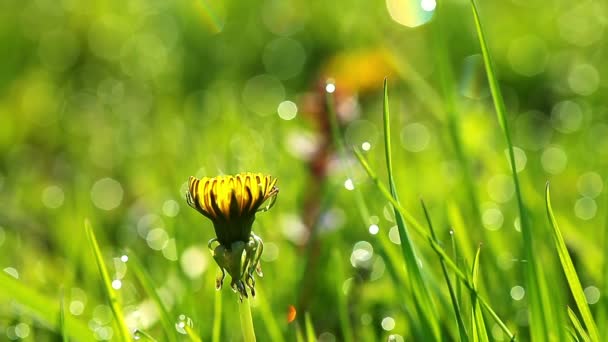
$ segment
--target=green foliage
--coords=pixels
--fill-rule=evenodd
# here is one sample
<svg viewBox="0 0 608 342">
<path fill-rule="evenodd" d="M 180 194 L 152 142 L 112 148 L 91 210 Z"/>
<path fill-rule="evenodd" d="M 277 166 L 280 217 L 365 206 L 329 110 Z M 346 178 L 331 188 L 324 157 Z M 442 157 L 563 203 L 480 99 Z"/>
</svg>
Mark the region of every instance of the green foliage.
<svg viewBox="0 0 608 342">
<path fill-rule="evenodd" d="M 36 341 L 241 341 L 244 318 L 246 339 L 264 341 L 400 341 L 404 340 L 505 341 L 600 341 L 608 339 L 608 271 L 606 176 L 608 168 L 608 116 L 604 97 L 608 68 L 600 59 L 605 48 L 606 4 L 590 1 L 440 1 L 430 10 L 433 1 L 387 0 L 382 2 L 238 1 L 0 1 L 0 171 L 0 340 Z M 217 266 L 206 245 L 214 235 L 212 224 L 185 203 L 187 178 L 260 171 L 277 177 L 280 191 L 273 211 L 257 216 L 252 230 L 264 240 L 263 277 L 256 279 L 256 296 L 241 304 L 228 285 L 216 292 Z"/>
</svg>

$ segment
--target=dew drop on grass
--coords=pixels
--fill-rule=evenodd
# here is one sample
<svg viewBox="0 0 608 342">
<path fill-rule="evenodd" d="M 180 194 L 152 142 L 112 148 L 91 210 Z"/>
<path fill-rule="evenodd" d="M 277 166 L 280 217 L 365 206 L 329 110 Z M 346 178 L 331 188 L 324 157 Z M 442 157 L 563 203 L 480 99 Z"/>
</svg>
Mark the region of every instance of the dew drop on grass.
<svg viewBox="0 0 608 342">
<path fill-rule="evenodd" d="M 372 235 L 376 235 L 379 231 L 379 226 L 375 224 L 371 224 L 368 229 L 370 234 Z"/>
<path fill-rule="evenodd" d="M 386 331 L 390 331 L 394 329 L 396 324 L 394 319 L 392 317 L 388 316 L 388 317 L 383 318 L 381 322 L 382 329 Z"/>
<path fill-rule="evenodd" d="M 298 110 L 297 106 L 294 102 L 290 101 L 283 101 L 278 105 L 277 112 L 280 118 L 287 121 L 294 119 L 297 115 Z"/>
<path fill-rule="evenodd" d="M 175 324 L 175 327 L 177 331 L 181 334 L 185 335 L 188 333 L 185 329 L 186 325 L 190 327 L 193 327 L 193 322 L 191 318 L 183 314 L 179 315 L 178 320 Z"/>
<path fill-rule="evenodd" d="M 403 337 L 400 335 L 396 334 L 392 334 L 388 336 L 388 342 L 403 342 L 405 341 Z"/>
<path fill-rule="evenodd" d="M 17 270 L 15 268 L 11 267 L 6 267 L 5 269 L 4 267 L 4 272 L 10 275 L 16 279 L 19 279 L 19 274 Z"/>
<path fill-rule="evenodd" d="M 126 255 L 122 255 L 120 258 L 121 261 L 125 263 L 129 260 L 128 256 Z"/>
<path fill-rule="evenodd" d="M 512 286 L 510 293 L 511 296 L 513 300 L 518 301 L 522 300 L 524 298 L 525 294 L 525 289 L 521 286 L 517 285 L 513 287 Z"/>
<path fill-rule="evenodd" d="M 593 305 L 591 304 L 595 304 L 599 301 L 600 297 L 600 290 L 595 286 L 589 286 L 584 289 L 584 294 L 586 298 L 587 303 Z"/>
<path fill-rule="evenodd" d="M 352 179 L 348 178 L 350 179 L 345 180 L 344 185 L 345 188 L 350 191 L 354 190 L 355 187 L 353 182 Z"/>
<path fill-rule="evenodd" d="M 358 268 L 360 267 L 364 267 L 366 268 L 370 266 L 372 258 L 374 254 L 373 246 L 369 242 L 365 241 L 360 241 L 355 243 L 350 258 L 351 265 Z"/>
</svg>

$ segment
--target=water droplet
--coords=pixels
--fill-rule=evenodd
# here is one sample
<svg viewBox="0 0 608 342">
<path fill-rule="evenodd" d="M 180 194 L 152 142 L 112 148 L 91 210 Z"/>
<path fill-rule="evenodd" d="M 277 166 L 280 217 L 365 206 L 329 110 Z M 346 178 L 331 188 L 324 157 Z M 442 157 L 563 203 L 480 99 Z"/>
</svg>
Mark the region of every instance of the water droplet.
<svg viewBox="0 0 608 342">
<path fill-rule="evenodd" d="M 390 331 L 394 329 L 396 324 L 394 319 L 391 317 L 386 317 L 382 319 L 381 323 L 382 329 L 386 331 Z"/>
<path fill-rule="evenodd" d="M 587 303 L 593 305 L 591 304 L 595 304 L 599 301 L 600 297 L 600 291 L 597 287 L 593 286 L 589 286 L 584 289 L 584 294 L 586 298 Z"/>
<path fill-rule="evenodd" d="M 344 187 L 348 190 L 351 191 L 355 189 L 352 179 L 348 178 L 344 183 Z"/>
<path fill-rule="evenodd" d="M 357 268 L 362 267 L 366 267 L 366 268 L 370 266 L 371 260 L 374 254 L 373 247 L 369 242 L 365 241 L 360 241 L 355 243 L 350 257 L 350 261 L 352 266 Z"/>
<path fill-rule="evenodd" d="M 379 226 L 376 224 L 371 224 L 369 227 L 369 233 L 373 235 L 374 235 L 378 234 L 379 230 Z"/>
<path fill-rule="evenodd" d="M 175 327 L 178 332 L 185 335 L 188 333 L 185 329 L 186 325 L 192 328 L 193 326 L 193 322 L 191 318 L 181 314 L 178 318 L 178 322 L 175 323 Z"/>
<path fill-rule="evenodd" d="M 371 148 L 371 144 L 368 142 L 366 141 L 361 144 L 361 146 L 362 150 L 367 151 L 369 151 Z"/>
<path fill-rule="evenodd" d="M 513 300 L 519 301 L 523 299 L 525 295 L 525 289 L 521 286 L 517 285 L 513 287 L 512 286 L 510 293 L 511 296 Z"/>
<path fill-rule="evenodd" d="M 82 301 L 76 300 L 74 300 L 70 302 L 69 306 L 69 310 L 72 315 L 78 316 L 82 314 L 84 310 L 85 306 L 85 305 Z"/>
<path fill-rule="evenodd" d="M 295 118 L 297 114 L 298 110 L 297 106 L 294 102 L 290 101 L 284 101 L 279 104 L 279 105 L 277 109 L 277 112 L 280 118 L 284 120 L 291 120 Z"/>
<path fill-rule="evenodd" d="M 336 89 L 336 87 L 334 83 L 327 83 L 325 89 L 327 93 L 334 93 Z"/>
<path fill-rule="evenodd" d="M 125 263 L 129 260 L 128 256 L 126 255 L 122 255 L 120 258 L 121 261 Z"/>
<path fill-rule="evenodd" d="M 116 279 L 112 281 L 111 285 L 113 289 L 117 290 L 121 289 L 122 285 L 122 284 L 121 280 L 117 279 Z"/>
<path fill-rule="evenodd" d="M 435 0 L 386 0 L 386 6 L 390 16 L 396 22 L 407 27 L 418 27 L 428 22 L 432 18 L 436 4 Z"/>
</svg>

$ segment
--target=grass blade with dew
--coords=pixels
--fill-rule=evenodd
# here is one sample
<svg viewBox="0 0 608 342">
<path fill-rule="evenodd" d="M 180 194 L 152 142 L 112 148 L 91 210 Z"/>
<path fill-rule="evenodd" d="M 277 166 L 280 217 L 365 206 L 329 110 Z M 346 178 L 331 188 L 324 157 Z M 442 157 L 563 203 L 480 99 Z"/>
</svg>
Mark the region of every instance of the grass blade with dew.
<svg viewBox="0 0 608 342">
<path fill-rule="evenodd" d="M 577 337 L 577 339 L 581 340 L 585 342 L 589 342 L 592 340 L 584 329 L 581 323 L 573 310 L 569 307 L 568 306 L 567 310 L 569 318 L 571 323 L 574 328 L 573 335 Z"/>
<path fill-rule="evenodd" d="M 380 192 L 382 196 L 386 199 L 393 205 L 416 232 L 427 240 L 431 247 L 469 290 L 474 293 L 477 293 L 470 280 L 465 274 L 449 256 L 445 251 L 432 237 L 413 215 L 406 210 L 393 198 L 388 189 L 379 179 L 375 172 L 372 170 L 367 161 L 360 151 L 354 150 L 355 155 L 365 170 L 369 177 Z M 483 297 L 477 295 L 477 298 L 482 306 L 510 339 L 513 339 L 513 334 L 495 312 Z"/>
<path fill-rule="evenodd" d="M 412 285 L 416 308 L 421 318 L 420 322 L 423 326 L 425 332 L 430 333 L 425 339 L 430 339 L 439 340 L 440 338 L 438 319 L 435 314 L 434 304 L 432 300 L 426 283 L 421 273 L 419 262 L 412 242 L 409 236 L 408 229 L 402 216 L 394 207 L 395 220 L 398 228 L 402 255 Z M 399 202 L 392 170 L 391 135 L 390 122 L 390 113 L 388 101 L 388 93 L 387 78 L 384 81 L 383 106 L 383 114 L 385 155 L 389 186 L 391 194 L 395 201 Z"/>
<path fill-rule="evenodd" d="M 489 342 L 487 331 L 483 317 L 483 313 L 482 313 L 476 293 L 471 293 L 472 311 L 472 319 L 473 325 L 472 332 L 474 341 Z M 475 255 L 473 262 L 471 275 L 471 279 L 473 286 L 476 291 L 478 290 L 479 262 L 480 258 L 481 246 L 479 246 Z"/>
<path fill-rule="evenodd" d="M 308 312 L 306 312 L 305 317 L 305 328 L 306 332 L 307 342 L 316 342 L 316 334 L 313 326 L 312 321 Z"/>
<path fill-rule="evenodd" d="M 184 329 L 192 342 L 202 342 L 201 338 L 200 337 L 194 330 L 190 325 L 186 324 L 185 326 L 184 324 Z"/>
<path fill-rule="evenodd" d="M 460 341 L 469 341 L 468 337 L 463 317 L 455 290 L 453 286 L 444 260 L 440 258 L 440 262 L 442 270 L 442 273 L 446 282 L 448 288 L 451 301 L 453 307 L 460 339 Z M 431 234 L 432 237 L 438 244 L 438 240 L 434 229 L 432 223 L 429 213 L 425 204 L 421 198 L 421 203 Z"/>
<path fill-rule="evenodd" d="M 140 341 L 144 341 L 157 342 L 157 340 L 145 331 L 138 329 L 136 329 L 133 334 L 135 339 Z"/>
<path fill-rule="evenodd" d="M 154 286 L 154 282 L 149 274 L 143 266 L 136 254 L 129 250 L 126 251 L 129 258 L 130 267 L 146 294 L 147 294 L 154 303 L 159 311 L 160 315 L 160 322 L 163 327 L 164 333 L 168 341 L 174 342 L 177 341 L 176 330 L 174 327 L 174 323 Z"/>
<path fill-rule="evenodd" d="M 516 167 L 514 151 L 504 101 L 488 48 L 475 1 L 470 1 L 487 77 L 498 121 L 506 141 L 510 166 L 519 212 L 521 229 L 523 237 L 524 252 L 527 260 L 525 271 L 525 278 L 530 300 L 530 308 L 529 312 L 532 340 L 549 340 L 554 333 L 553 328 L 561 323 L 555 323 L 552 304 L 546 295 L 548 291 L 545 281 L 542 277 L 543 272 L 539 268 L 535 255 L 532 227 L 529 222 L 524 203 Z"/>
<path fill-rule="evenodd" d="M 104 291 L 108 299 L 118 330 L 119 339 L 123 341 L 130 341 L 131 337 L 120 305 L 118 295 L 112 286 L 112 282 L 110 277 L 100 249 L 89 220 L 85 220 L 85 230 L 93 253 L 95 258 L 103 285 Z"/>
<path fill-rule="evenodd" d="M 216 289 L 214 299 L 214 315 L 212 331 L 212 342 L 220 342 L 221 335 L 222 315 L 222 295 L 221 291 L 217 290 Z"/>
<path fill-rule="evenodd" d="M 63 331 L 60 325 L 60 314 L 56 299 L 45 296 L 4 272 L 0 272 L 0 298 L 10 299 L 16 302 L 23 311 L 35 319 L 59 334 Z M 69 336 L 75 340 L 84 341 L 90 341 L 94 340 L 93 332 L 88 328 L 86 324 L 67 314 L 64 319 L 65 330 Z"/>
<path fill-rule="evenodd" d="M 571 292 L 586 328 L 592 341 L 596 342 L 600 340 L 599 333 L 589 307 L 582 287 L 575 268 L 570 256 L 554 215 L 551 203 L 550 194 L 550 186 L 548 181 L 545 190 L 545 198 L 547 215 L 551 225 L 553 234 L 553 238 L 562 267 Z"/>
<path fill-rule="evenodd" d="M 353 342 L 354 340 L 351 323 L 348 312 L 348 303 L 346 295 L 343 291 L 343 283 L 345 279 L 344 271 L 342 263 L 342 259 L 339 251 L 335 249 L 333 254 L 333 258 L 335 277 L 336 282 L 335 289 L 338 301 L 338 313 L 341 329 L 343 333 L 343 340 L 346 342 Z"/>
</svg>

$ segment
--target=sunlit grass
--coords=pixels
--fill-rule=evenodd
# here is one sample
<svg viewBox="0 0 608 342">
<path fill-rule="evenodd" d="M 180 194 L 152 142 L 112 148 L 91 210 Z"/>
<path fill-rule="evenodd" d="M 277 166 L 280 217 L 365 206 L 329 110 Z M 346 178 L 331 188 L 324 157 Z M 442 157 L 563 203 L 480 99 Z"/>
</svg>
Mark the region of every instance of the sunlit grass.
<svg viewBox="0 0 608 342">
<path fill-rule="evenodd" d="M 204 1 L 177 4 L 146 2 L 8 2 L 0 5 L 0 47 L 9 52 L 0 67 L 0 266 L 0 340 L 71 341 L 117 340 L 170 341 L 455 341 L 601 341 L 608 338 L 607 315 L 606 206 L 608 131 L 604 99 L 606 67 L 600 63 L 606 14 L 600 3 L 484 2 L 424 1 L 388 1 L 379 3 L 235 2 Z M 216 291 L 217 265 L 206 244 L 214 235 L 213 225 L 187 206 L 188 176 L 209 177 L 250 170 L 276 175 L 281 195 L 272 214 L 257 217 L 252 230 L 264 238 L 263 277 L 256 280 L 256 296 L 241 300 L 228 286 Z"/>
</svg>

